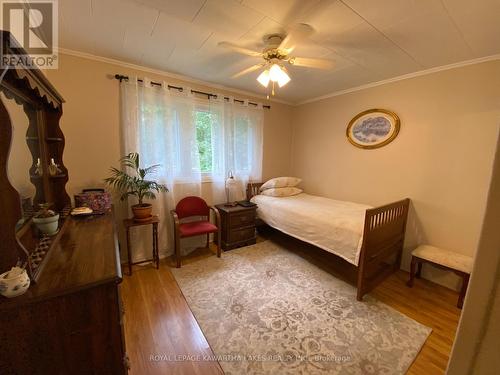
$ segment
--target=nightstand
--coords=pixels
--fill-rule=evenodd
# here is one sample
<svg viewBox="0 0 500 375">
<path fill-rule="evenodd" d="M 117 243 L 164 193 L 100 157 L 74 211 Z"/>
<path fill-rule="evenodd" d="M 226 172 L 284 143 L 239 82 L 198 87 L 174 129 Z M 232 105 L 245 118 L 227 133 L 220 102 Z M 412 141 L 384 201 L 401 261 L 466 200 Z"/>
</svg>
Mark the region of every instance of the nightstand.
<svg viewBox="0 0 500 375">
<path fill-rule="evenodd" d="M 221 218 L 221 234 L 222 250 L 229 250 L 244 246 L 251 245 L 256 243 L 256 210 L 257 206 L 249 207 L 245 207 L 238 205 L 233 207 L 220 204 L 215 206 L 219 211 Z"/>
</svg>

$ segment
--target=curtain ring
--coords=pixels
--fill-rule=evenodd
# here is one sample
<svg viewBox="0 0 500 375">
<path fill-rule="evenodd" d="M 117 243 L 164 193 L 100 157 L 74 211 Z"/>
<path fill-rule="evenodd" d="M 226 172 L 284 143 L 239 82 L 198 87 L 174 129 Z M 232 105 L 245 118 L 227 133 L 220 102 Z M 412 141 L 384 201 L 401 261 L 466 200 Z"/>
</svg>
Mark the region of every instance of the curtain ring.
<svg viewBox="0 0 500 375">
<path fill-rule="evenodd" d="M 133 85 L 137 85 L 138 83 L 138 77 L 134 75 L 135 76 L 129 76 L 128 79 L 124 80 L 125 82 Z"/>
<path fill-rule="evenodd" d="M 146 87 L 151 88 L 152 86 L 151 82 L 153 82 L 148 77 L 144 77 L 143 80 L 143 85 Z"/>
<path fill-rule="evenodd" d="M 194 93 L 193 95 L 191 87 L 187 86 L 183 86 L 182 89 L 182 93 L 188 97 L 194 97 Z"/>
</svg>

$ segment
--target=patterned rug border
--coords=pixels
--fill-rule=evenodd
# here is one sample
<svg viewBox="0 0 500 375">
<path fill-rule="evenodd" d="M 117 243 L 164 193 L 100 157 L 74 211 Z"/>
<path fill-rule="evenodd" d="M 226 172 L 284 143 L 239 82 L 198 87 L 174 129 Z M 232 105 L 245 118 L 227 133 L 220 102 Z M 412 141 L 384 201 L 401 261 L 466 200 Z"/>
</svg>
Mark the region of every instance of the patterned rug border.
<svg viewBox="0 0 500 375">
<path fill-rule="evenodd" d="M 216 358 L 221 357 L 215 348 L 209 335 L 190 303 L 189 299 L 179 280 L 179 274 L 187 269 L 198 267 L 200 264 L 211 261 L 213 257 L 202 258 L 182 266 L 180 269 L 174 268 L 170 268 L 175 281 L 194 318 L 203 334 L 211 350 Z M 341 283 L 355 291 L 356 289 L 354 286 L 312 263 L 295 252 L 288 249 L 286 247 L 271 240 L 265 240 L 256 244 L 234 249 L 228 252 L 224 252 L 220 260 L 224 260 L 225 257 L 229 257 L 250 251 L 254 248 L 258 248 L 266 244 L 271 244 L 275 247 L 284 251 L 293 256 L 301 259 L 321 273 Z M 433 331 L 432 328 L 421 323 L 390 306 L 380 301 L 368 294 L 364 298 L 362 302 L 356 301 L 356 303 L 377 303 L 383 306 L 394 314 L 401 316 L 413 322 L 427 330 L 426 336 L 416 350 L 414 357 L 405 367 L 401 373 L 405 375 L 416 359 Z M 218 360 L 225 374 L 233 374 L 233 372 L 228 372 L 224 365 L 225 361 Z"/>
</svg>

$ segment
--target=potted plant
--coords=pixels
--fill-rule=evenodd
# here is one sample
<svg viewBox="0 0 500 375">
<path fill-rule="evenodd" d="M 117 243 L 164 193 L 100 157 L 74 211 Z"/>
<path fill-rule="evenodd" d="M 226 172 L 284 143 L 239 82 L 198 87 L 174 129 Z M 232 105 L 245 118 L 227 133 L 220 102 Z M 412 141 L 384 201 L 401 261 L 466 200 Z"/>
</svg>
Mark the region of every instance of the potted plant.
<svg viewBox="0 0 500 375">
<path fill-rule="evenodd" d="M 140 168 L 140 158 L 138 153 L 131 153 L 120 159 L 120 161 L 125 170 L 130 169 L 134 172 L 131 174 L 113 167 L 110 168 L 111 176 L 103 180 L 110 186 L 122 193 L 120 200 L 122 201 L 126 199 L 130 196 L 135 196 L 138 200 L 138 204 L 132 206 L 133 215 L 136 221 L 148 221 L 151 217 L 152 205 L 148 203 L 144 203 L 144 199 L 156 199 L 156 193 L 163 192 L 168 192 L 167 187 L 152 180 L 147 180 L 146 177 L 155 172 L 160 165 L 158 164 L 144 168 Z"/>
<path fill-rule="evenodd" d="M 49 209 L 51 203 L 40 203 L 39 206 L 39 211 L 34 215 L 33 220 L 37 227 L 42 233 L 50 236 L 56 234 L 58 230 L 59 222 L 59 214 L 55 213 L 54 211 Z"/>
</svg>

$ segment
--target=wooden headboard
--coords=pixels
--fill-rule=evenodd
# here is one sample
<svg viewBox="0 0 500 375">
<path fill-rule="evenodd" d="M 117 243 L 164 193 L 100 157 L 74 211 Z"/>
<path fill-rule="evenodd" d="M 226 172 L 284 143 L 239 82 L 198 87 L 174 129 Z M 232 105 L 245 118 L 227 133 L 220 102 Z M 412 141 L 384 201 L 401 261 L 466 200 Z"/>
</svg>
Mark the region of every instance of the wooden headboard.
<svg viewBox="0 0 500 375">
<path fill-rule="evenodd" d="M 260 187 L 264 184 L 261 182 L 249 182 L 247 186 L 246 194 L 248 202 L 253 196 L 254 196 L 259 194 L 259 191 Z"/>
</svg>

